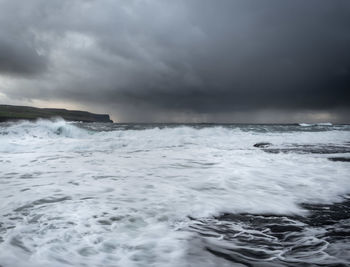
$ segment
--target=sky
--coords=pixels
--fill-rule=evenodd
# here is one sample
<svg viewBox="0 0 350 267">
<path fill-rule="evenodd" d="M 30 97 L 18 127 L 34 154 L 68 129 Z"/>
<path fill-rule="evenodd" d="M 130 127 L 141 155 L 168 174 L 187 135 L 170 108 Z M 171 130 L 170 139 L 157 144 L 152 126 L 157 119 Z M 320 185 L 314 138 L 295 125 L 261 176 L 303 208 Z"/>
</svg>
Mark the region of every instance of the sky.
<svg viewBox="0 0 350 267">
<path fill-rule="evenodd" d="M 116 122 L 228 122 L 267 123 L 321 122 L 350 123 L 350 0 L 344 0 L 219 0 L 25 0 L 0 0 L 0 104 L 12 104 L 87 110 L 93 112 L 110 114 Z"/>
</svg>

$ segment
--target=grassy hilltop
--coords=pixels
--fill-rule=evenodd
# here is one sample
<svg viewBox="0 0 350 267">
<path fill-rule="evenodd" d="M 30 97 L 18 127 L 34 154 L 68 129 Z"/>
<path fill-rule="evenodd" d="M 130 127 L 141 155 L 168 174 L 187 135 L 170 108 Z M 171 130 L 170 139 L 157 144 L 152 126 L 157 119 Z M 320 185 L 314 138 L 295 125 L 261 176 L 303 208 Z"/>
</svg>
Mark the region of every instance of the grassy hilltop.
<svg viewBox="0 0 350 267">
<path fill-rule="evenodd" d="M 113 122 L 110 118 L 108 114 L 96 114 L 85 111 L 72 110 L 49 108 L 38 108 L 25 106 L 0 105 L 0 122 L 10 121 L 15 120 L 34 120 L 40 118 L 45 118 L 60 117 L 68 121 L 98 122 Z"/>
</svg>

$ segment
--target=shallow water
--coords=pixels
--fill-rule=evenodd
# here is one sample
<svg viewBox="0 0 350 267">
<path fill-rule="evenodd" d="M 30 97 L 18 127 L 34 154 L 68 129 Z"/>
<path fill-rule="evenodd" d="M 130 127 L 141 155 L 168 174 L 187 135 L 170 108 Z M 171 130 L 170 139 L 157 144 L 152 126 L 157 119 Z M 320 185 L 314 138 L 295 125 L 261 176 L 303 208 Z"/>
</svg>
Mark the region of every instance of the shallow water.
<svg viewBox="0 0 350 267">
<path fill-rule="evenodd" d="M 345 266 L 350 264 L 350 206 L 348 196 L 350 192 L 350 163 L 346 160 L 332 160 L 332 158 L 346 159 L 350 157 L 350 127 L 345 125 L 178 125 L 70 123 L 61 120 L 53 121 L 42 120 L 36 122 L 0 123 L 0 266 L 198 266 Z M 259 142 L 270 143 L 263 147 L 253 147 Z"/>
</svg>

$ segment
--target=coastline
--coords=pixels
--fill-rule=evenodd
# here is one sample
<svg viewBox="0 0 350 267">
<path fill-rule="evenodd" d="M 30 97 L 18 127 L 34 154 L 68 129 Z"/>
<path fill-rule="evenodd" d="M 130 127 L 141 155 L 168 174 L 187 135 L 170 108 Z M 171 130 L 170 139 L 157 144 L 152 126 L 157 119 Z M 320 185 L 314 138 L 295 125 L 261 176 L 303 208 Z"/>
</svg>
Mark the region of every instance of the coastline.
<svg viewBox="0 0 350 267">
<path fill-rule="evenodd" d="M 49 119 L 55 117 L 60 117 L 68 121 L 96 122 L 106 122 L 113 123 L 108 114 L 99 114 L 91 113 L 87 111 L 73 110 L 62 109 L 52 108 L 39 108 L 26 106 L 0 105 L 0 122 L 24 120 Z"/>
</svg>

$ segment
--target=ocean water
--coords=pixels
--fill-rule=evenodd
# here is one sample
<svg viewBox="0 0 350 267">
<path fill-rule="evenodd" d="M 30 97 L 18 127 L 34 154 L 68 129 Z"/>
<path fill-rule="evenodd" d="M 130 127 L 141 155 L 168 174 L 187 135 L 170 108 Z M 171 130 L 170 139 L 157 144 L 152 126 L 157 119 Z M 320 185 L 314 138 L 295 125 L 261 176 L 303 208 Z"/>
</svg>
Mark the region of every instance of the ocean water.
<svg viewBox="0 0 350 267">
<path fill-rule="evenodd" d="M 263 266 L 350 266 L 350 126 L 325 124 L 319 125 L 177 125 L 70 123 L 60 120 L 41 120 L 34 122 L 0 123 L 0 267 L 27 266 L 31 267 L 52 266 Z"/>
</svg>

